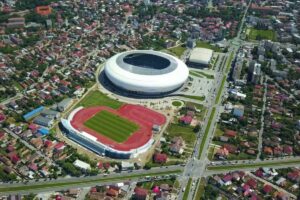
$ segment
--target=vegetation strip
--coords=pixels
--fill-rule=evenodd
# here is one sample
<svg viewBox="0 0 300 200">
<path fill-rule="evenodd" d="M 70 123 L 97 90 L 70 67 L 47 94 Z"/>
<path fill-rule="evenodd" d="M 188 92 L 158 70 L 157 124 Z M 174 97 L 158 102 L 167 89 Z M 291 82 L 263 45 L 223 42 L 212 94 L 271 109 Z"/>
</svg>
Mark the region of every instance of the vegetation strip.
<svg viewBox="0 0 300 200">
<path fill-rule="evenodd" d="M 213 108 L 208 121 L 205 131 L 204 135 L 201 141 L 200 148 L 199 152 L 198 159 L 200 159 L 205 143 L 207 139 L 207 138 L 211 125 L 213 119 L 216 111 L 216 108 L 215 107 Z"/>
<path fill-rule="evenodd" d="M 201 178 L 199 183 L 198 184 L 198 185 L 195 197 L 194 199 L 197 200 L 201 199 L 201 196 L 204 192 L 205 185 L 205 181 L 204 178 Z"/>
<path fill-rule="evenodd" d="M 170 170 L 172 171 L 165 172 L 161 172 L 145 174 L 142 174 L 127 176 L 109 178 L 100 178 L 92 180 L 80 181 L 69 182 L 51 183 L 42 183 L 39 185 L 30 185 L 22 186 L 10 187 L 0 188 L 0 193 L 7 192 L 13 192 L 25 190 L 42 189 L 54 187 L 56 187 L 71 186 L 81 184 L 88 183 L 86 184 L 93 183 L 98 183 L 99 181 L 104 182 L 123 180 L 129 179 L 132 178 L 136 178 L 148 176 L 155 176 L 171 174 L 180 173 L 183 171 L 179 170 Z"/>
<path fill-rule="evenodd" d="M 227 166 L 208 166 L 207 169 L 210 170 L 217 170 L 215 171 L 221 170 L 219 171 L 224 170 L 238 169 L 243 168 L 249 168 L 254 167 L 252 168 L 259 167 L 269 167 L 285 165 L 294 164 L 300 164 L 300 160 L 296 160 L 292 161 L 288 161 L 272 162 L 263 163 L 253 164 L 242 164 Z"/>
<path fill-rule="evenodd" d="M 192 181 L 192 178 L 189 178 L 187 185 L 184 192 L 183 199 L 183 200 L 187 200 L 188 198 L 188 196 L 189 194 Z"/>
</svg>

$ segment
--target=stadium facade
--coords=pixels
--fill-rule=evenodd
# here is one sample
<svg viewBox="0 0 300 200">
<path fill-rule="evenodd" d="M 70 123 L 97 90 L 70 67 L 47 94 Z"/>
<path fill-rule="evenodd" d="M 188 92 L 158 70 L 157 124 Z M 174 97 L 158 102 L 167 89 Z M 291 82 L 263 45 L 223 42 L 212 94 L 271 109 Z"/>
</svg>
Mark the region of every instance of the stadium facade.
<svg viewBox="0 0 300 200">
<path fill-rule="evenodd" d="M 144 144 L 143 142 L 138 146 L 130 147 L 130 144 L 126 145 L 126 149 L 118 149 L 117 146 L 103 142 L 104 140 L 99 139 L 99 138 L 89 132 L 85 132 L 85 130 L 81 130 L 75 127 L 74 126 L 74 118 L 76 121 L 76 115 L 86 109 L 82 107 L 78 107 L 70 113 L 67 119 L 61 119 L 60 127 L 67 137 L 72 140 L 84 147 L 102 156 L 119 159 L 128 159 L 136 157 L 140 154 L 145 152 L 151 147 L 154 142 L 152 136 L 147 139 Z"/>
<path fill-rule="evenodd" d="M 106 63 L 104 69 L 105 74 L 108 78 L 114 85 L 127 91 L 139 94 L 146 94 L 150 95 L 153 94 L 157 95 L 158 94 L 169 93 L 181 87 L 186 81 L 188 79 L 189 71 L 186 65 L 182 61 L 175 57 L 165 53 L 151 50 L 134 50 L 117 54 L 109 59 Z"/>
</svg>

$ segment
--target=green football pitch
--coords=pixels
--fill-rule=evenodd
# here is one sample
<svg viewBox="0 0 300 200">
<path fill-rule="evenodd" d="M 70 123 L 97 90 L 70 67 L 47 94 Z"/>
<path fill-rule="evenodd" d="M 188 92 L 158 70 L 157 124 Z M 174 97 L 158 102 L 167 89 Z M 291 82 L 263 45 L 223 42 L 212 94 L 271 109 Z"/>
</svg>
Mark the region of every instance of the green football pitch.
<svg viewBox="0 0 300 200">
<path fill-rule="evenodd" d="M 133 122 L 114 114 L 108 111 L 102 110 L 104 111 L 101 111 L 91 118 L 87 120 L 84 124 L 87 127 L 95 131 L 100 134 L 105 136 L 119 143 L 121 143 L 127 140 L 129 136 L 137 130 L 138 130 L 139 126 Z"/>
</svg>

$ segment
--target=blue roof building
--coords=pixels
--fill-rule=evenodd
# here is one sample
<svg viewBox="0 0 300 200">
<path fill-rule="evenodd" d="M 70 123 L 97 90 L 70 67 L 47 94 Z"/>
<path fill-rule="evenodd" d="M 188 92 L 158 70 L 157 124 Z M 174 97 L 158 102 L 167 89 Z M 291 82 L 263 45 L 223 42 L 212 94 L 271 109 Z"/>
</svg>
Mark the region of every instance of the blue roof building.
<svg viewBox="0 0 300 200">
<path fill-rule="evenodd" d="M 29 112 L 24 115 L 23 114 L 23 118 L 27 121 L 33 118 L 41 113 L 44 109 L 44 107 L 42 106 L 39 107 Z"/>
</svg>

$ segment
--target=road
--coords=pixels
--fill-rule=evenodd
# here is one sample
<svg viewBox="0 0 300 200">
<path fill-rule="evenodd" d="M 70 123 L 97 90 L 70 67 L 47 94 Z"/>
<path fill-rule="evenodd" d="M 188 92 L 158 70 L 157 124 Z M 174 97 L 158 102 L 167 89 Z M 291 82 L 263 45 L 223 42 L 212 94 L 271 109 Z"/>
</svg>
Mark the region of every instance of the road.
<svg viewBox="0 0 300 200">
<path fill-rule="evenodd" d="M 5 195 L 18 192 L 23 194 L 33 192 L 35 193 L 43 191 L 43 192 L 48 191 L 53 191 L 57 189 L 62 189 L 62 188 L 66 189 L 71 188 L 80 188 L 97 185 L 101 183 L 102 184 L 109 184 L 127 181 L 140 180 L 145 180 L 140 177 L 146 178 L 144 177 L 151 176 L 151 177 L 158 176 L 167 176 L 171 174 L 176 174 L 182 170 L 184 167 L 175 165 L 173 166 L 159 167 L 148 170 L 140 169 L 142 170 L 135 170 L 131 172 L 126 171 L 118 173 L 113 173 L 108 175 L 102 174 L 95 176 L 88 176 L 65 178 L 67 177 L 55 179 L 41 179 L 37 181 L 35 180 L 31 180 L 23 182 L 16 182 L 4 183 L 0 184 L 0 194 L 5 194 Z"/>
</svg>

